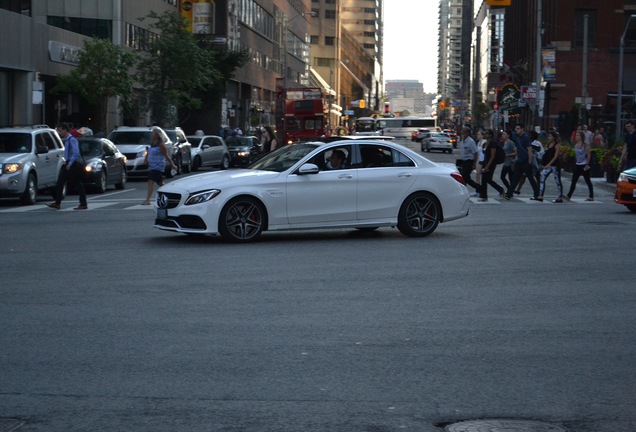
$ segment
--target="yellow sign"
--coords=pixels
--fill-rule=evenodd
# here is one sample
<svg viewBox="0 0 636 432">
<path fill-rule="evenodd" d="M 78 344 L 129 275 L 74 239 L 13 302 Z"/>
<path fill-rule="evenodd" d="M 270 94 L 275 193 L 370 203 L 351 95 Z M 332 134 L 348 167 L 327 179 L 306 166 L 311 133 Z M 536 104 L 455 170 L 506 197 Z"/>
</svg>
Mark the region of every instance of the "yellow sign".
<svg viewBox="0 0 636 432">
<path fill-rule="evenodd" d="M 511 4 L 511 0 L 486 0 L 486 3 L 491 6 L 510 6 Z"/>
<path fill-rule="evenodd" d="M 179 0 L 179 13 L 187 22 L 186 31 L 197 34 L 212 34 L 211 25 L 214 19 L 215 0 Z"/>
<path fill-rule="evenodd" d="M 365 99 L 364 101 L 363 99 L 359 101 L 359 108 L 363 108 L 361 109 L 365 108 Z"/>
</svg>

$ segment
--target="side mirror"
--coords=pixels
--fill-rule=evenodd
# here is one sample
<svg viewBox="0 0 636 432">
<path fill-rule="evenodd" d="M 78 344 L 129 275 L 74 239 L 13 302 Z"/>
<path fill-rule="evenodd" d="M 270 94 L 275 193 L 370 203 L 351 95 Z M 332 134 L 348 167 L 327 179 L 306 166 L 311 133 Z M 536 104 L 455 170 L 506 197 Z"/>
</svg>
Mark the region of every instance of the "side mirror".
<svg viewBox="0 0 636 432">
<path fill-rule="evenodd" d="M 48 147 L 44 145 L 38 145 L 36 150 L 36 154 L 45 154 L 49 152 Z"/>
<path fill-rule="evenodd" d="M 318 166 L 314 164 L 309 163 L 305 163 L 307 164 L 304 164 L 299 168 L 298 173 L 300 175 L 312 174 L 316 174 L 320 171 Z"/>
<path fill-rule="evenodd" d="M 186 138 L 182 138 L 177 141 L 181 144 L 188 142 L 187 141 L 187 139 Z"/>
</svg>

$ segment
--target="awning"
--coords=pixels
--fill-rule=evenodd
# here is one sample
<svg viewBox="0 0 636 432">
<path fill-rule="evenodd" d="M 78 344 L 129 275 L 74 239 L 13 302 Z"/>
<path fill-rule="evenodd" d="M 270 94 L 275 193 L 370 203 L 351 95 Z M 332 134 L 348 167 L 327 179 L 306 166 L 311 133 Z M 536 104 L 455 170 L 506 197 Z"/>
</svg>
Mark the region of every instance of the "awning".
<svg viewBox="0 0 636 432">
<path fill-rule="evenodd" d="M 310 80 L 312 81 L 312 85 L 323 88 L 324 93 L 328 95 L 334 96 L 337 94 L 324 79 L 317 72 L 313 67 L 310 67 Z"/>
</svg>

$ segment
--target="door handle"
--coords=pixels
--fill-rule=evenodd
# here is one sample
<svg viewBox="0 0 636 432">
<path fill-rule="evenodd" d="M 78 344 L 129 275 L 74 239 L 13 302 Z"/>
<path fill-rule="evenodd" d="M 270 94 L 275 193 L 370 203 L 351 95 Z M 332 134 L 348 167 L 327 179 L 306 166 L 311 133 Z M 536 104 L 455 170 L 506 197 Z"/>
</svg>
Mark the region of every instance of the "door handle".
<svg viewBox="0 0 636 432">
<path fill-rule="evenodd" d="M 407 178 L 412 176 L 412 173 L 406 172 L 404 173 L 402 173 L 398 174 L 398 177 L 405 177 Z"/>
<path fill-rule="evenodd" d="M 350 174 L 343 174 L 338 176 L 339 179 L 350 179 L 354 177 Z"/>
</svg>

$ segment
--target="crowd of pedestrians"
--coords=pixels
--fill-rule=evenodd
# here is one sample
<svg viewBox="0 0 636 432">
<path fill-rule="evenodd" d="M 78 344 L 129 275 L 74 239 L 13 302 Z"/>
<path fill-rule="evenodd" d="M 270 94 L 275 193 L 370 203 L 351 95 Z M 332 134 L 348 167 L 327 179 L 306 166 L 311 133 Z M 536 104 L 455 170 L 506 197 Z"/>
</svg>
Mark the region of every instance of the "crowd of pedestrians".
<svg viewBox="0 0 636 432">
<path fill-rule="evenodd" d="M 543 202 L 547 178 L 553 176 L 557 189 L 557 197 L 551 201 L 557 203 L 570 200 L 575 192 L 578 179 L 582 176 L 588 188 L 587 201 L 594 201 L 594 190 L 590 175 L 591 147 L 588 141 L 592 142 L 595 135 L 581 128 L 573 133 L 574 150 L 576 162 L 569 191 L 564 196 L 561 175 L 561 146 L 559 134 L 553 130 L 548 133 L 546 146 L 541 143 L 537 131 L 526 131 L 524 124 L 516 124 L 514 131 L 479 130 L 475 132 L 475 139 L 472 138 L 471 129 L 465 125 L 461 131 L 461 139 L 459 143 L 460 157 L 457 161 L 457 166 L 467 186 L 475 190 L 470 197 L 477 197 L 480 202 L 488 201 L 488 186 L 492 187 L 498 194 L 499 199 L 510 200 L 515 194 L 519 195 L 525 182 L 529 183 L 532 189 L 532 201 Z M 493 175 L 497 164 L 502 165 L 499 179 L 503 185 L 494 180 Z M 473 169 L 476 173 L 475 180 L 471 177 Z M 500 161 L 497 157 L 498 151 L 502 156 Z"/>
</svg>

